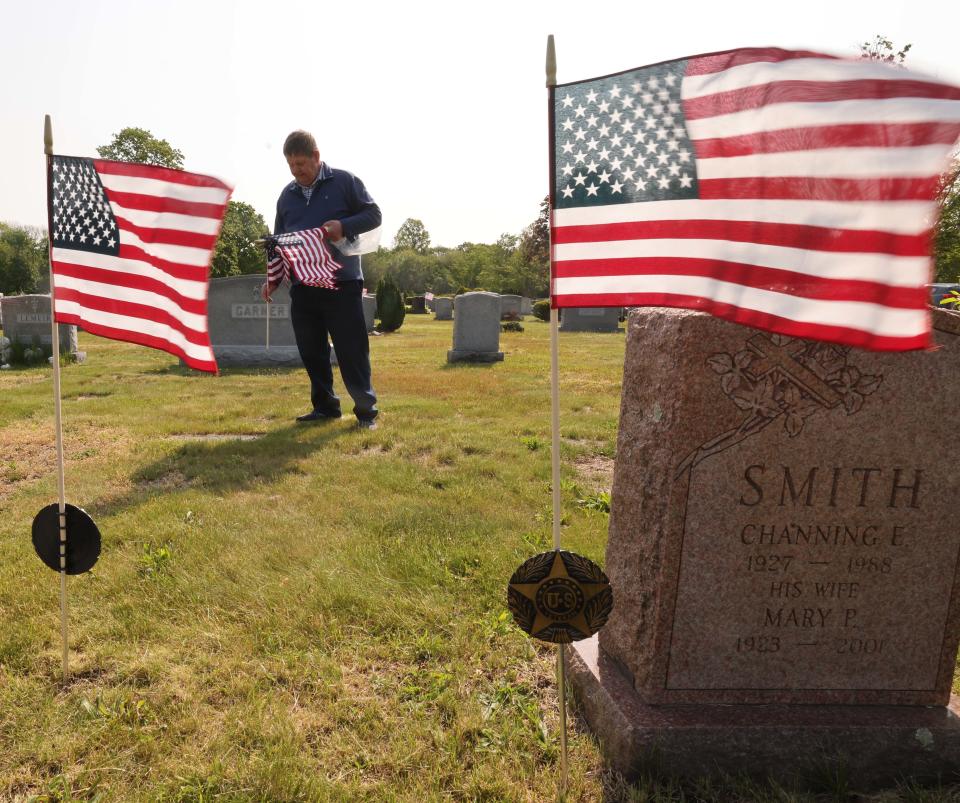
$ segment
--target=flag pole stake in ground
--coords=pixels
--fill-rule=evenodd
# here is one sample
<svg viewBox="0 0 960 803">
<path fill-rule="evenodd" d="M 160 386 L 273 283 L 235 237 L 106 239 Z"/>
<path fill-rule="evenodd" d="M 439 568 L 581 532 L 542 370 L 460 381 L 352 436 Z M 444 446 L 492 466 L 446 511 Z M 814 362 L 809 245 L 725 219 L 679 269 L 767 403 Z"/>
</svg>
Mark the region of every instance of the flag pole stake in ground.
<svg viewBox="0 0 960 803">
<path fill-rule="evenodd" d="M 560 649 L 569 643 L 590 637 L 606 623 L 613 606 L 613 593 L 608 579 L 600 567 L 585 557 L 564 550 L 556 549 L 528 558 L 512 575 L 508 588 L 508 606 L 518 627 L 536 639 L 557 644 Z M 561 732 L 562 785 L 561 798 L 567 793 L 566 741 L 564 728 Z M 557 677 L 560 690 L 564 690 L 565 668 L 562 659 L 557 666 Z M 561 698 L 562 725 L 565 724 L 565 704 Z"/>
<path fill-rule="evenodd" d="M 68 675 L 68 610 L 66 577 L 67 537 L 67 528 L 62 425 L 59 336 L 55 313 L 55 287 L 50 240 L 48 244 L 48 266 L 50 271 L 51 307 L 52 357 L 55 415 L 55 433 L 58 473 L 58 518 L 59 540 L 60 598 L 62 653 L 62 670 L 64 681 Z M 50 115 L 45 115 L 44 130 L 44 150 L 46 157 L 47 182 L 49 186 L 53 155 L 52 123 Z M 48 191 L 48 225 L 52 225 L 49 213 L 50 196 Z"/>
<path fill-rule="evenodd" d="M 553 541 L 555 551 L 561 549 L 560 447 L 559 416 L 559 394 L 558 311 L 552 305 L 551 312 L 551 398 Z M 557 678 L 560 709 L 561 775 L 560 794 L 565 796 L 568 786 L 568 754 L 566 717 L 565 658 L 565 646 L 560 642 L 557 649 Z M 556 84 L 556 58 L 554 38 L 552 34 L 547 39 L 546 68 L 546 86 L 548 90 L 548 115 L 552 141 L 553 120 L 552 116 L 554 88 Z M 550 174 L 552 178 L 554 156 L 552 146 L 550 152 Z M 553 198 L 550 203 L 552 217 Z"/>
</svg>

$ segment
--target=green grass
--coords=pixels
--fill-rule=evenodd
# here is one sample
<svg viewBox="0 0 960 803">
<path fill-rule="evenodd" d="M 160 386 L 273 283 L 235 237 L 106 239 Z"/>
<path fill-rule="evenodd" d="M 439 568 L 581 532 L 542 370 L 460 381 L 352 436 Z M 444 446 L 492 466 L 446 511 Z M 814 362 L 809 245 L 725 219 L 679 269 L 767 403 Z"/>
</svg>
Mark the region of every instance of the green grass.
<svg viewBox="0 0 960 803">
<path fill-rule="evenodd" d="M 72 676 L 65 686 L 60 679 L 58 580 L 33 554 L 29 536 L 32 516 L 57 497 L 49 366 L 0 373 L 0 799 L 116 801 L 543 801 L 555 798 L 560 765 L 553 650 L 531 641 L 514 627 L 504 605 L 506 580 L 521 561 L 551 544 L 548 326 L 529 319 L 523 333 L 502 333 L 503 364 L 447 366 L 452 324 L 409 315 L 401 331 L 371 340 L 374 381 L 384 411 L 377 432 L 356 432 L 348 419 L 304 427 L 292 421 L 307 408 L 307 381 L 303 370 L 228 370 L 220 378 L 193 374 L 160 352 L 80 335 L 89 362 L 63 369 L 63 400 L 67 498 L 92 514 L 103 533 L 103 555 L 92 573 L 69 580 Z M 623 335 L 566 334 L 561 339 L 564 545 L 602 563 L 622 373 Z M 679 784 L 651 777 L 632 787 L 605 770 L 597 745 L 576 717 L 571 724 L 571 801 L 807 800 L 820 799 L 742 780 Z M 906 786 L 876 801 L 914 793 Z"/>
</svg>

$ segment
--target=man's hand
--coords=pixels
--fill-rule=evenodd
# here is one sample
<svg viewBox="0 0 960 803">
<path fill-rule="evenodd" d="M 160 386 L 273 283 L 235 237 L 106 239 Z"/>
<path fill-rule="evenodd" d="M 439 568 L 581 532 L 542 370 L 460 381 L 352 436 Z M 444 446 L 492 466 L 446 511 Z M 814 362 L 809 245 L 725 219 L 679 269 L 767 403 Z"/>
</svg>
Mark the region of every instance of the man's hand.
<svg viewBox="0 0 960 803">
<path fill-rule="evenodd" d="M 269 282 L 264 282 L 260 289 L 263 300 L 270 304 L 272 292 L 276 289 L 278 285 L 272 284 Z"/>
<path fill-rule="evenodd" d="M 338 220 L 326 221 L 322 226 L 331 242 L 336 242 L 342 239 L 344 237 L 342 223 Z"/>
</svg>

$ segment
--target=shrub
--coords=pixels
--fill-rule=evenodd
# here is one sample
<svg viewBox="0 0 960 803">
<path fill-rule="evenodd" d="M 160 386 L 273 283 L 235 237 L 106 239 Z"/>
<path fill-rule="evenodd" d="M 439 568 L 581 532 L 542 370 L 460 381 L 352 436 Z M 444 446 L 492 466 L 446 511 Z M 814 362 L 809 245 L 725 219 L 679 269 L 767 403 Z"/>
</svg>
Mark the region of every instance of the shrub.
<svg viewBox="0 0 960 803">
<path fill-rule="evenodd" d="M 398 287 L 389 277 L 384 277 L 379 282 L 376 289 L 377 309 L 380 322 L 378 330 L 388 332 L 396 331 L 402 325 L 405 315 L 404 302 Z"/>
<path fill-rule="evenodd" d="M 524 327 L 520 322 L 515 320 L 509 320 L 501 324 L 501 331 L 506 332 L 524 332 Z"/>
<path fill-rule="evenodd" d="M 543 321 L 549 321 L 550 317 L 550 304 L 549 300 L 541 300 L 534 303 L 532 307 L 533 316 Z"/>
</svg>

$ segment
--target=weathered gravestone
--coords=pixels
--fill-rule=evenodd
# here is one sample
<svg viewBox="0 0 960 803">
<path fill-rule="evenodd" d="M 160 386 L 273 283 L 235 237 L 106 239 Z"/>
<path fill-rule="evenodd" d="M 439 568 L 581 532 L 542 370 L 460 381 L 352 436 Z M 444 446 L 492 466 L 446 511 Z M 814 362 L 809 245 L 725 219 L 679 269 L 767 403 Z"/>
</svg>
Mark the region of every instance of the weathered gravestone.
<svg viewBox="0 0 960 803">
<path fill-rule="evenodd" d="M 377 305 L 375 296 L 364 294 L 362 298 L 363 309 L 366 327 L 368 333 L 373 332 L 375 326 L 375 322 Z"/>
<path fill-rule="evenodd" d="M 454 317 L 453 348 L 448 353 L 447 358 L 448 362 L 468 361 L 477 362 L 491 362 L 503 360 L 504 355 L 499 349 L 500 321 L 500 303 L 498 294 L 478 291 L 458 295 L 454 300 Z"/>
<path fill-rule="evenodd" d="M 445 297 L 437 297 L 434 301 L 435 320 L 451 320 L 453 316 L 453 300 Z"/>
<path fill-rule="evenodd" d="M 603 307 L 599 308 L 562 308 L 559 330 L 570 332 L 619 332 L 619 320 L 621 309 L 617 307 Z"/>
<path fill-rule="evenodd" d="M 500 297 L 500 314 L 501 320 L 518 320 L 522 318 L 521 297 L 517 295 L 502 294 Z"/>
<path fill-rule="evenodd" d="M 729 772 L 805 778 L 827 766 L 842 767 L 854 784 L 879 785 L 904 777 L 953 777 L 960 768 L 960 705 L 950 694 L 960 632 L 960 536 L 951 502 L 960 492 L 955 446 L 929 423 L 951 420 L 960 402 L 960 316 L 936 310 L 936 352 L 876 353 L 773 335 L 686 310 L 640 309 L 630 315 L 606 567 L 617 601 L 609 623 L 597 639 L 579 643 L 571 655 L 571 672 L 588 718 L 615 767 L 632 775 L 655 753 L 662 769 L 683 775 Z"/>
<path fill-rule="evenodd" d="M 413 296 L 410 300 L 411 314 L 426 314 L 425 298 L 422 296 Z"/>
<path fill-rule="evenodd" d="M 289 288 L 284 284 L 274 291 L 270 305 L 263 301 L 259 289 L 267 278 L 263 273 L 211 279 L 208 300 L 209 331 L 215 357 L 219 366 L 302 366 L 291 323 Z M 269 345 L 267 349 L 267 314 L 270 318 Z M 331 349 L 331 361 L 335 363 L 335 357 Z"/>
<path fill-rule="evenodd" d="M 533 300 L 527 297 L 521 297 L 521 315 L 533 315 Z"/>
<path fill-rule="evenodd" d="M 31 295 L 7 296 L 0 298 L 1 317 L 3 321 L 4 335 L 14 344 L 30 347 L 39 346 L 49 355 L 52 344 L 50 295 Z M 59 347 L 62 354 L 72 354 L 81 359 L 85 354 L 78 351 L 77 326 L 73 325 L 58 324 Z"/>
</svg>

